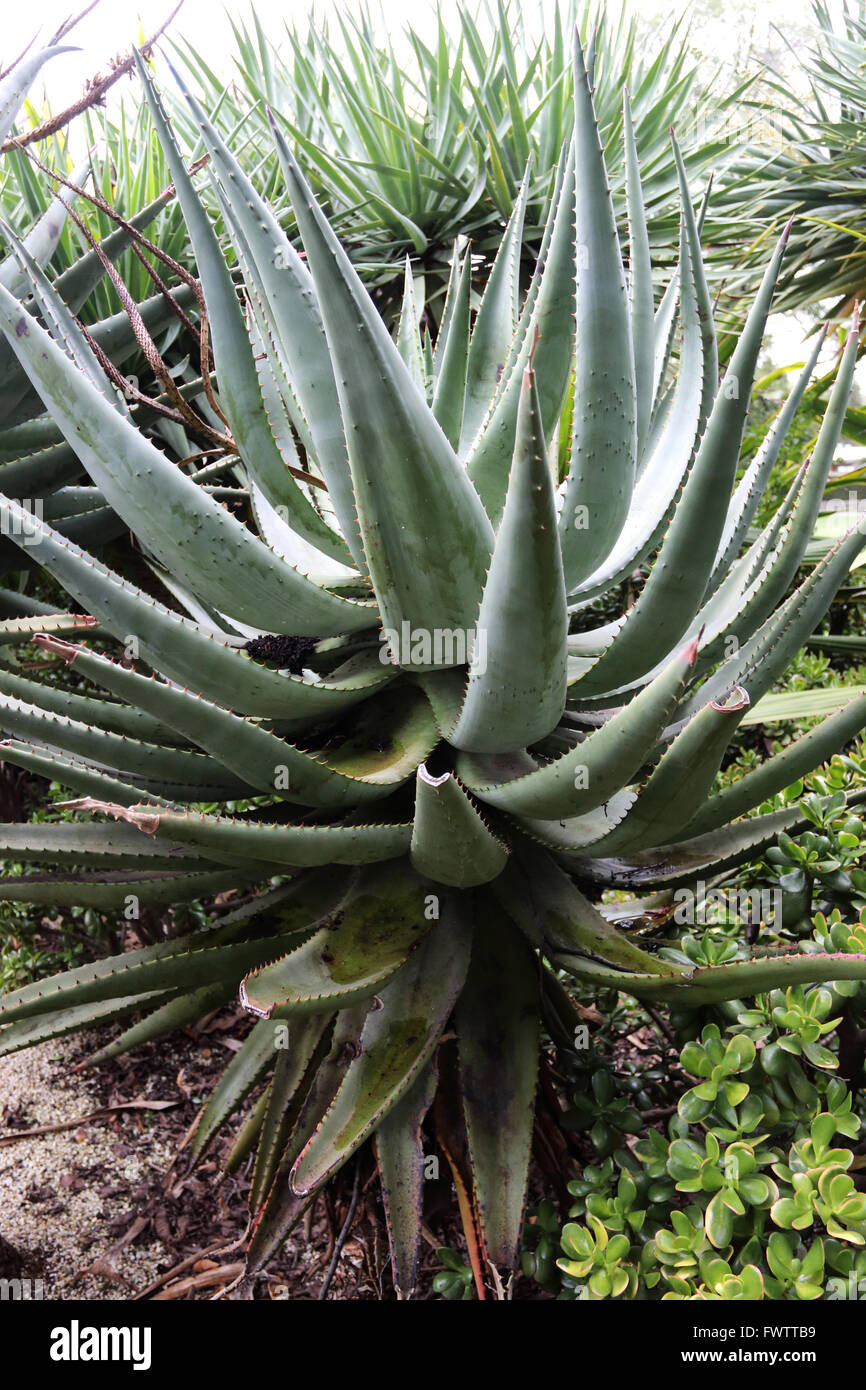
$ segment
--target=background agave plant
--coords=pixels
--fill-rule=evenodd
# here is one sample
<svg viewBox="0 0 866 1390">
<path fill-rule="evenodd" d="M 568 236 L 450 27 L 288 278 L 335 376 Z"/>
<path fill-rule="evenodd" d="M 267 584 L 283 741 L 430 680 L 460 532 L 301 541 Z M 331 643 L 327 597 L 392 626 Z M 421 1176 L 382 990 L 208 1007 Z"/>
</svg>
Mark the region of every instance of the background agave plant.
<svg viewBox="0 0 866 1390">
<path fill-rule="evenodd" d="M 731 150 L 720 128 L 743 87 L 716 96 L 713 83 L 701 82 L 682 22 L 649 34 L 625 10 L 612 22 L 604 8 L 586 3 L 553 6 L 549 31 L 539 42 L 518 6 L 499 0 L 496 7 L 462 5 L 452 27 L 439 18 L 435 41 L 429 46 L 409 22 L 400 52 L 365 11 L 358 20 L 342 16 L 333 32 L 312 22 L 274 35 L 254 13 L 250 25 L 235 24 L 235 80 L 210 70 L 191 43 L 177 42 L 175 50 L 199 98 L 225 136 L 244 128 L 236 153 L 291 234 L 295 226 L 264 115 L 271 109 L 333 226 L 368 283 L 392 282 L 402 276 L 402 258 L 412 255 L 416 274 L 427 273 L 431 311 L 438 315 L 455 237 L 471 236 L 481 284 L 530 164 L 529 192 L 523 230 L 528 269 L 541 241 L 560 150 L 571 137 L 573 100 L 569 35 L 578 24 L 594 71 L 596 110 L 620 227 L 626 223 L 621 94 L 630 93 L 650 237 L 662 265 L 675 262 L 677 244 L 677 175 L 667 132 L 672 122 L 680 132 L 689 177 L 723 167 Z M 712 234 L 719 246 L 740 242 L 743 226 L 714 208 Z M 192 134 L 182 109 L 177 122 Z"/>
<path fill-rule="evenodd" d="M 737 783 L 709 794 L 735 729 L 821 618 L 864 540 L 852 531 L 790 593 L 840 432 L 858 346 L 855 320 L 816 446 L 773 519 L 743 548 L 774 459 L 810 377 L 814 355 L 749 471 L 734 485 L 756 361 L 786 241 L 777 247 L 720 386 L 710 295 L 684 167 L 673 144 L 683 204 L 677 269 L 656 305 L 636 145 L 627 104 L 622 117 L 630 250 L 626 275 L 582 51 L 575 45 L 574 138 L 561 151 L 537 266 L 525 296 L 516 294 L 527 190 L 523 184 L 473 323 L 469 261 L 455 259 L 436 345 L 422 328 L 409 272 L 397 337 L 392 338 L 315 199 L 276 121 L 272 133 L 307 259 L 302 259 L 199 104 L 187 96 L 243 281 L 243 304 L 143 63 L 139 71 L 182 206 L 205 294 L 219 389 L 206 406 L 230 445 L 250 514 L 224 507 L 137 428 L 56 292 L 20 253 L 44 328 L 7 289 L 0 290 L 0 327 L 50 416 L 106 501 L 133 533 L 153 572 L 145 585 L 97 560 L 47 521 L 28 523 L 28 549 L 77 604 L 78 614 L 18 617 L 13 633 L 67 663 L 68 682 L 30 677 L 8 656 L 0 670 L 3 758 L 68 785 L 98 822 L 1 827 L 4 852 L 48 871 L 2 880 L 2 896 L 15 901 L 89 904 L 133 918 L 143 909 L 243 889 L 238 906 L 223 898 L 212 926 L 23 987 L 0 1000 L 0 1052 L 145 1010 L 97 1059 L 117 1055 L 239 995 L 257 1021 L 203 1111 L 190 1148 L 197 1157 L 263 1076 L 270 1080 L 233 1147 L 231 1165 L 256 1146 L 250 1267 L 266 1259 L 320 1187 L 375 1133 L 397 1290 L 409 1296 L 415 1281 L 423 1160 L 421 1126 L 431 1106 L 486 1261 L 497 1271 L 514 1266 L 526 1190 L 541 1030 L 568 1042 L 580 1020 L 562 980 L 565 973 L 650 1000 L 695 1005 L 810 980 L 866 979 L 866 958 L 855 952 L 794 953 L 702 966 L 665 960 L 615 927 L 589 900 L 606 886 L 655 889 L 713 877 L 801 823 L 799 808 L 742 818 L 866 725 L 866 697 L 856 700 Z M 598 605 L 646 560 L 649 575 L 626 614 L 599 626 Z M 23 508 L 7 495 L 0 515 L 22 545 Z M 66 638 L 91 623 L 89 646 Z"/>
<path fill-rule="evenodd" d="M 855 299 L 862 300 L 866 278 L 866 230 L 864 226 L 864 192 L 866 188 L 862 135 L 866 93 L 866 12 L 862 3 L 845 7 L 835 21 L 824 0 L 815 0 L 813 7 L 816 41 L 803 66 L 811 90 L 808 98 L 794 99 L 789 85 L 779 80 L 769 82 L 777 98 L 771 114 L 781 146 L 771 158 L 751 150 L 737 157 L 736 166 L 742 180 L 735 183 L 733 195 L 756 218 L 771 225 L 796 214 L 797 220 L 779 298 L 779 308 L 806 306 L 826 298 L 835 301 L 834 313 L 845 314 Z"/>
</svg>

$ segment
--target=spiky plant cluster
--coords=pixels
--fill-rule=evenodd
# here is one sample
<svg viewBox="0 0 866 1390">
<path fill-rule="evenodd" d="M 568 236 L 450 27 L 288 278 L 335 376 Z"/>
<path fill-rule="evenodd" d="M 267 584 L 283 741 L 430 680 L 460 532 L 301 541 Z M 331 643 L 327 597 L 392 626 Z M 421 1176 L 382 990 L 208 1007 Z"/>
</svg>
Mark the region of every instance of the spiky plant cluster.
<svg viewBox="0 0 866 1390">
<path fill-rule="evenodd" d="M 69 664 L 75 687 L 0 668 L 3 757 L 68 786 L 94 821 L 1 828 L 3 851 L 46 870 L 1 882 L 5 898 L 126 914 L 233 891 L 247 896 L 206 928 L 29 985 L 0 1000 L 0 1052 L 135 1012 L 140 1017 L 97 1056 L 115 1056 L 238 996 L 257 1021 L 203 1111 L 191 1148 L 199 1156 L 253 1086 L 269 1077 L 229 1161 L 254 1146 L 252 1266 L 264 1259 L 321 1186 L 375 1133 L 398 1290 L 412 1292 L 423 1172 L 421 1121 L 432 1104 L 470 1166 L 475 1217 L 488 1260 L 504 1269 L 514 1262 L 526 1190 L 541 1028 L 568 1040 L 578 1019 L 561 973 L 653 1001 L 697 1005 L 807 980 L 866 978 L 866 958 L 856 953 L 764 955 L 701 969 L 666 961 L 617 930 L 589 899 L 603 887 L 684 886 L 732 867 L 798 823 L 799 810 L 744 815 L 826 757 L 866 724 L 862 697 L 727 789 L 712 795 L 715 776 L 740 722 L 817 625 L 864 541 L 852 531 L 792 590 L 839 436 L 858 346 L 855 323 L 816 446 L 774 519 L 754 537 L 750 524 L 815 360 L 808 364 L 758 457 L 735 483 L 757 357 L 785 245 L 777 245 L 722 381 L 697 221 L 675 142 L 682 200 L 678 269 L 656 305 L 636 147 L 627 103 L 623 123 L 629 218 L 628 272 L 624 267 L 582 51 L 575 45 L 573 138 L 562 149 L 536 271 L 524 297 L 517 294 L 524 186 L 473 322 L 468 259 L 454 263 L 442 324 L 432 344 L 408 274 L 398 336 L 391 338 L 276 125 L 272 134 L 304 247 L 302 258 L 200 106 L 188 97 L 243 284 L 241 297 L 143 64 L 139 71 L 186 219 L 204 292 L 217 369 L 213 419 L 230 435 L 250 512 L 228 512 L 138 429 L 58 297 L 22 253 L 36 312 L 0 291 L 0 326 L 56 427 L 165 587 L 161 602 L 45 521 L 31 525 L 30 553 L 88 616 L 20 617 L 17 631 Z M 633 605 L 613 622 L 592 626 L 592 605 L 643 565 L 648 572 Z M 236 816 L 201 811 L 201 803 L 243 801 Z M 7 496 L 0 507 L 13 532 L 23 510 Z M 89 621 L 88 642 L 71 642 L 69 628 Z"/>
</svg>

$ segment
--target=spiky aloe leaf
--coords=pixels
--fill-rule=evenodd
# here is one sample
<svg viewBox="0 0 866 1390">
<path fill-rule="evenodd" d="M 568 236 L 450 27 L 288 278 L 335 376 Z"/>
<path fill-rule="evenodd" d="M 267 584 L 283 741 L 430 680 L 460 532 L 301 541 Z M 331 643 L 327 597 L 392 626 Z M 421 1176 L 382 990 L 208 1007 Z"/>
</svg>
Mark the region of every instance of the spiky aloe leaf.
<svg viewBox="0 0 866 1390">
<path fill-rule="evenodd" d="M 136 54 L 136 64 L 150 112 L 171 172 L 191 238 L 208 308 L 209 324 L 223 407 L 239 452 L 273 506 L 288 505 L 297 526 L 313 544 L 328 545 L 328 553 L 345 556 L 346 550 L 323 523 L 287 470 L 265 413 L 252 349 L 232 278 L 210 220 L 198 197 L 164 113 L 146 63 Z"/>
<path fill-rule="evenodd" d="M 627 858 L 594 858 L 578 854 L 559 856 L 570 870 L 595 883 L 631 889 L 675 887 L 680 884 L 722 873 L 760 854 L 775 841 L 780 830 L 792 834 L 810 824 L 797 805 L 746 819 L 676 843 L 634 853 Z M 856 805 L 866 794 L 852 793 L 848 800 Z"/>
<path fill-rule="evenodd" d="M 516 924 L 534 947 L 566 956 L 587 956 L 605 960 L 619 968 L 664 976 L 675 973 L 674 968 L 652 957 L 611 926 L 543 849 L 525 840 L 518 847 L 506 871 L 493 887 L 501 909 Z"/>
<path fill-rule="evenodd" d="M 245 977 L 239 990 L 242 1005 L 256 1015 L 269 1018 L 277 1007 L 287 1015 L 328 1012 L 363 1001 L 376 993 L 405 964 L 430 930 L 431 920 L 426 910 L 426 886 L 399 859 L 385 866 L 365 870 L 342 904 L 336 917 L 289 955 Z"/>
<path fill-rule="evenodd" d="M 461 1089 L 465 1114 L 476 1201 L 486 1256 L 496 1266 L 512 1269 L 517 1254 L 529 1170 L 540 1035 L 539 1025 L 537 961 L 527 942 L 507 919 L 496 921 L 491 915 L 476 922 L 469 973 L 456 1010 Z"/>
<path fill-rule="evenodd" d="M 505 499 L 514 450 L 524 369 L 533 354 L 545 439 L 549 439 L 557 431 L 573 368 L 575 321 L 572 287 L 576 254 L 573 205 L 575 182 L 574 150 L 570 145 L 562 151 L 536 269 L 526 295 L 510 351 L 500 377 L 498 388 L 466 461 L 467 471 L 494 524 L 499 522 Z"/>
<path fill-rule="evenodd" d="M 497 761 L 462 755 L 458 760 L 458 773 L 482 801 L 520 816 L 557 819 L 585 814 L 603 803 L 636 773 L 656 742 L 681 694 L 695 658 L 696 644 L 692 642 L 643 692 L 571 751 L 541 767 L 517 767 L 511 774 L 506 766 L 498 777 Z"/>
<path fill-rule="evenodd" d="M 299 1197 L 314 1191 L 348 1159 L 404 1094 L 429 1059 L 466 977 L 472 936 L 471 925 L 453 898 L 442 896 L 440 921 L 398 975 L 378 995 L 382 1006 L 369 1012 L 360 1037 L 358 1054 L 351 1060 L 341 1085 L 315 1133 L 302 1152 L 292 1172 L 292 1188 Z"/>
<path fill-rule="evenodd" d="M 512 344 L 518 321 L 519 278 L 523 228 L 530 176 L 527 169 L 495 259 L 473 325 L 466 372 L 465 400 L 460 438 L 460 454 L 464 455 L 474 440 L 495 393 Z"/>
<path fill-rule="evenodd" d="M 646 585 L 607 649 L 578 683 L 581 698 L 620 688 L 654 666 L 651 652 L 664 653 L 682 636 L 700 603 L 708 581 L 724 521 L 725 505 L 733 482 L 757 358 L 786 241 L 783 235 L 771 260 L 716 399 L 692 469 Z M 704 530 L 704 546 L 694 546 L 696 528 Z"/>
<path fill-rule="evenodd" d="M 629 241 L 628 293 L 630 314 L 630 326 L 635 368 L 636 436 L 636 458 L 640 460 L 650 424 L 653 401 L 654 343 L 654 294 L 649 242 L 641 181 L 640 168 L 628 92 L 623 93 L 623 126 Z"/>
<path fill-rule="evenodd" d="M 410 846 L 410 856 L 416 871 L 437 882 L 464 889 L 488 882 L 502 871 L 508 856 L 508 848 L 489 828 L 456 778 L 448 772 L 435 776 L 422 763 L 417 770 L 415 810 Z"/>
<path fill-rule="evenodd" d="M 563 961 L 559 963 L 576 974 L 594 979 L 600 984 L 623 989 L 641 998 L 670 1003 L 684 1002 L 705 1004 L 751 996 L 773 989 L 821 981 L 866 979 L 866 954 L 804 952 L 797 954 L 758 956 L 724 965 L 697 968 L 683 973 L 679 980 L 664 980 L 625 973 L 621 975 L 585 962 L 568 965 Z"/>
<path fill-rule="evenodd" d="M 356 865 L 397 858 L 408 849 L 412 832 L 411 824 L 383 825 L 286 825 L 255 820 L 190 813 L 138 811 L 95 804 L 88 809 L 100 809 L 122 817 L 151 835 L 165 838 L 173 848 L 161 852 L 193 854 L 197 848 L 203 856 L 236 861 L 256 860 L 269 865 L 283 865 L 300 868 L 339 864 Z"/>
<path fill-rule="evenodd" d="M 676 496 L 690 466 L 698 439 L 705 364 L 694 282 L 694 268 L 684 225 L 681 232 L 679 269 L 657 313 L 662 313 L 669 291 L 672 315 L 677 311 L 677 288 L 680 329 L 679 370 L 669 396 L 654 418 L 628 511 L 620 532 L 603 562 L 577 585 L 569 581 L 569 590 L 576 605 L 590 600 L 627 576 L 658 544 Z M 669 334 L 672 345 L 674 318 Z"/>
<path fill-rule="evenodd" d="M 287 936 L 213 946 L 206 946 L 196 939 L 178 938 L 171 942 L 137 950 L 68 971 L 5 995 L 0 1006 L 0 1025 L 73 1005 L 119 998 L 130 992 L 145 994 L 157 989 L 177 989 L 196 988 L 219 979 L 236 979 L 247 968 L 293 944 Z"/>
<path fill-rule="evenodd" d="M 279 558 L 175 466 L 118 412 L 93 385 L 83 378 L 62 350 L 0 285 L 0 326 L 52 415 L 114 510 L 132 527 L 156 557 L 181 580 L 233 616 L 278 631 L 288 626 L 296 633 L 338 633 L 370 625 L 370 606 L 340 597 L 318 587 Z M 234 567 L 243 568 L 246 578 L 242 591 L 229 577 Z"/>
<path fill-rule="evenodd" d="M 141 995 L 134 995 L 72 1006 L 46 1015 L 31 1017 L 0 1027 L 0 1056 L 4 1056 L 68 1034 L 89 1027 L 109 1024 L 150 1003 L 154 1003 L 166 996 L 166 991 L 157 990 Z"/>
<path fill-rule="evenodd" d="M 315 1068 L 311 1067 L 305 1079 L 306 1087 L 297 1122 L 283 1154 L 266 1199 L 256 1215 L 247 1257 L 247 1270 L 255 1270 L 278 1248 L 285 1236 L 306 1209 L 308 1198 L 295 1193 L 291 1181 L 291 1174 L 299 1153 L 316 1129 L 335 1097 L 353 1057 L 357 1055 L 359 1042 L 368 1014 L 367 1004 L 351 1009 L 342 1010 L 323 1036 Z"/>
<path fill-rule="evenodd" d="M 323 1060 L 329 1046 L 333 1020 L 330 1015 L 314 1015 L 307 1018 L 293 1018 L 286 1044 L 280 1037 L 272 1079 L 266 1095 L 266 1104 L 250 1188 L 249 1204 L 251 1213 L 258 1213 L 266 1199 L 306 1099 L 315 1065 Z"/>
<path fill-rule="evenodd" d="M 0 144 L 5 142 L 12 128 L 16 116 L 30 86 L 46 62 L 60 53 L 74 51 L 70 45 L 54 44 L 18 61 L 6 74 L 0 86 Z"/>
<path fill-rule="evenodd" d="M 549 733 L 562 716 L 566 695 L 566 642 L 568 621 L 561 551 L 557 538 L 553 486 L 546 455 L 540 404 L 532 365 L 525 370 L 515 451 L 505 505 L 477 619 L 475 644 L 464 701 L 450 741 L 459 748 L 496 753 L 522 748 Z"/>
<path fill-rule="evenodd" d="M 193 1158 L 200 1156 L 226 1121 L 239 1107 L 265 1071 L 273 1062 L 275 1050 L 276 1023 L 260 1021 L 252 1029 L 223 1072 L 198 1117 L 191 1140 L 190 1150 Z"/>
<path fill-rule="evenodd" d="M 82 1065 L 92 1067 L 125 1054 L 142 1045 L 199 1021 L 229 1001 L 234 990 L 223 983 L 187 992 L 169 999 L 123 1032 L 120 1036 L 90 1055 Z M 136 1002 L 139 1009 L 146 1002 L 139 997 Z"/>
<path fill-rule="evenodd" d="M 574 33 L 575 153 L 581 176 L 576 192 L 577 277 L 576 282 L 577 347 L 575 378 L 575 406 L 570 469 L 561 513 L 560 534 L 565 567 L 571 587 L 585 579 L 608 554 L 628 513 L 635 477 L 637 430 L 634 341 L 630 329 L 627 293 L 607 174 L 578 33 Z"/>
<path fill-rule="evenodd" d="M 813 770 L 847 744 L 866 727 L 866 694 L 849 701 L 843 708 L 746 775 L 708 799 L 697 813 L 681 831 L 685 839 L 706 834 L 732 821 Z"/>
<path fill-rule="evenodd" d="M 377 1128 L 375 1140 L 392 1262 L 395 1288 L 399 1299 L 410 1298 L 416 1286 L 425 1162 L 421 1131 L 422 1123 L 432 1103 L 436 1087 L 436 1074 L 431 1064 L 418 1077 Z"/>
<path fill-rule="evenodd" d="M 384 628 L 399 634 L 405 621 L 411 630 L 471 631 L 492 546 L 492 532 L 478 497 L 412 378 L 345 254 L 333 234 L 279 132 L 274 134 L 319 300 L 338 385 L 361 537 Z"/>
<path fill-rule="evenodd" d="M 460 266 L 455 251 L 452 274 L 434 355 L 434 372 L 435 380 L 431 408 L 452 447 L 457 450 L 464 413 L 469 340 L 471 269 L 471 254 L 467 252 Z"/>
</svg>

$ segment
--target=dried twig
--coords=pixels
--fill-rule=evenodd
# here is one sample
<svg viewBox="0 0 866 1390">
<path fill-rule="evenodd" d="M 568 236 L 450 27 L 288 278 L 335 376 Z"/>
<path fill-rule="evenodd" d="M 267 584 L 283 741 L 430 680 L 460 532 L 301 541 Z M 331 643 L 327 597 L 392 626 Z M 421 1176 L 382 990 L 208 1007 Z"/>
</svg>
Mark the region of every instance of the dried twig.
<svg viewBox="0 0 866 1390">
<path fill-rule="evenodd" d="M 323 1301 L 327 1299 L 328 1292 L 335 1273 L 353 1221 L 358 1202 L 360 1191 L 360 1175 L 361 1169 L 360 1160 L 356 1159 L 355 1171 L 352 1195 L 346 1217 L 335 1244 L 333 1254 L 322 1285 L 317 1296 L 317 1301 Z"/>
<path fill-rule="evenodd" d="M 0 1146 L 26 1139 L 43 1136 L 52 1133 L 75 1128 L 120 1111 L 131 1110 L 161 1110 L 179 1105 L 179 1101 L 156 1101 L 135 1100 L 101 1108 L 85 1115 L 71 1120 L 21 1130 L 0 1136 Z"/>
<path fill-rule="evenodd" d="M 67 125 L 78 115 L 95 105 L 101 103 L 108 90 L 123 76 L 131 72 L 134 66 L 134 57 L 131 53 L 114 65 L 108 76 L 101 78 L 97 76 L 89 81 L 81 98 L 59 113 L 22 135 L 11 137 L 0 147 L 0 153 L 7 153 L 45 139 L 56 133 Z M 182 6 L 183 0 L 179 1 L 164 22 L 141 48 L 142 57 L 149 57 L 154 45 L 174 19 Z"/>
</svg>

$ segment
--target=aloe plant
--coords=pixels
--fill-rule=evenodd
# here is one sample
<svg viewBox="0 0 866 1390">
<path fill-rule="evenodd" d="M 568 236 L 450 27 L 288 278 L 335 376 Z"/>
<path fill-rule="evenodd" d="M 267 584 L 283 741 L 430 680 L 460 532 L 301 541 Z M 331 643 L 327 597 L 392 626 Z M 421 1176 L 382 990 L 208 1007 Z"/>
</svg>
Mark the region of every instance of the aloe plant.
<svg viewBox="0 0 866 1390">
<path fill-rule="evenodd" d="M 768 475 L 809 377 L 810 362 L 759 457 L 734 485 L 755 366 L 786 239 L 778 244 L 721 383 L 698 224 L 675 142 L 682 206 L 678 269 L 658 305 L 654 299 L 639 164 L 627 105 L 623 119 L 629 214 L 629 269 L 623 265 L 582 49 L 575 44 L 574 137 L 562 150 L 537 268 L 524 298 L 514 299 L 525 197 L 518 198 L 474 322 L 470 322 L 469 263 L 456 260 L 436 344 L 425 331 L 409 267 L 398 334 L 389 334 L 275 122 L 272 134 L 305 250 L 302 259 L 199 104 L 187 95 L 243 282 L 242 301 L 144 64 L 139 70 L 189 230 L 207 305 L 222 427 L 229 431 L 250 512 L 227 511 L 138 430 L 50 285 L 32 281 L 52 333 L 0 289 L 0 327 L 54 422 L 165 587 L 162 602 L 43 522 L 31 526 L 30 551 L 77 604 L 78 613 L 20 616 L 3 624 L 0 706 L 4 758 L 70 787 L 73 807 L 97 821 L 0 828 L 4 852 L 43 871 L 1 881 L 5 898 L 123 913 L 222 894 L 212 926 L 23 987 L 0 1000 L 0 1052 L 144 1010 L 96 1059 L 114 1056 L 238 996 L 257 1021 L 203 1110 L 191 1147 L 198 1157 L 260 1079 L 269 1079 L 229 1155 L 233 1165 L 254 1146 L 252 1268 L 266 1258 L 320 1188 L 375 1134 L 398 1292 L 409 1296 L 415 1281 L 423 1167 L 422 1123 L 432 1104 L 487 1260 L 501 1271 L 515 1262 L 527 1181 L 541 1027 L 570 1042 L 579 1023 L 563 974 L 654 1001 L 696 1005 L 819 980 L 866 979 L 866 955 L 837 949 L 700 964 L 667 960 L 615 928 L 590 900 L 606 887 L 669 888 L 731 868 L 805 821 L 798 808 L 747 816 L 866 725 L 862 696 L 733 785 L 713 795 L 714 779 L 736 728 L 820 620 L 864 538 L 852 531 L 793 589 L 841 428 L 858 347 L 855 322 L 815 449 L 774 519 L 745 543 Z M 27 641 L 68 663 L 76 684 L 33 678 L 14 663 L 14 644 Z M 626 614 L 599 627 L 595 598 L 613 599 L 641 564 L 647 577 Z M 14 533 L 22 508 L 5 496 L 0 513 Z"/>
</svg>

